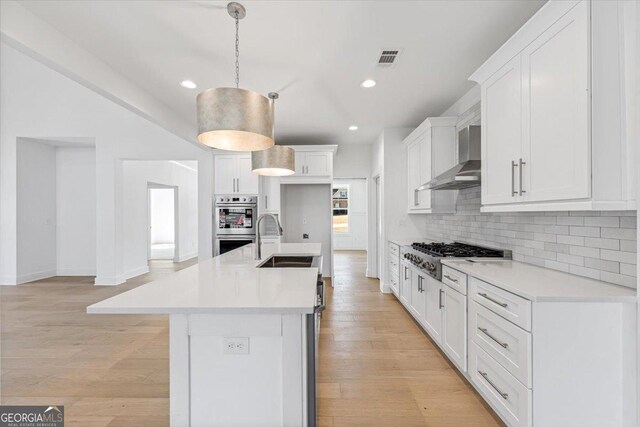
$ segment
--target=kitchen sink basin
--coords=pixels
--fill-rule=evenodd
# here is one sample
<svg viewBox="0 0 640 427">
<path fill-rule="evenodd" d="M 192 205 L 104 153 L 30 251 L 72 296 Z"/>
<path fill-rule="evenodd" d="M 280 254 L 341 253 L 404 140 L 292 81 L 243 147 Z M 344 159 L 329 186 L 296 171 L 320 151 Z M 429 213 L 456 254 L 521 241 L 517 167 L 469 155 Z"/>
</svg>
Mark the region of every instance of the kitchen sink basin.
<svg viewBox="0 0 640 427">
<path fill-rule="evenodd" d="M 314 257 L 310 256 L 285 256 L 275 255 L 270 257 L 256 267 L 259 268 L 308 268 L 314 266 Z"/>
</svg>

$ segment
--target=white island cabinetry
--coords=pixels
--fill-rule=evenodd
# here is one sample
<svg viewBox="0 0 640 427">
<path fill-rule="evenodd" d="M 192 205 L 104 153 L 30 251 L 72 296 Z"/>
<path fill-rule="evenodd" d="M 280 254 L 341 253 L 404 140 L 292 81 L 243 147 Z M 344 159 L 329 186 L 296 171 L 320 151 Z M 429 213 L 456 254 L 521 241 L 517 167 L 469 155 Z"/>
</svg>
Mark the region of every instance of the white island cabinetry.
<svg viewBox="0 0 640 427">
<path fill-rule="evenodd" d="M 174 427 L 247 425 L 256 426 L 308 426 L 314 396 L 313 379 L 314 336 L 317 325 L 317 288 L 319 268 L 316 264 L 308 268 L 256 268 L 262 261 L 254 260 L 254 245 L 247 245 L 87 307 L 87 313 L 136 314 L 168 314 L 170 321 L 170 421 Z M 263 261 L 273 254 L 287 256 L 300 256 L 321 259 L 321 244 L 275 244 L 263 252 Z"/>
</svg>

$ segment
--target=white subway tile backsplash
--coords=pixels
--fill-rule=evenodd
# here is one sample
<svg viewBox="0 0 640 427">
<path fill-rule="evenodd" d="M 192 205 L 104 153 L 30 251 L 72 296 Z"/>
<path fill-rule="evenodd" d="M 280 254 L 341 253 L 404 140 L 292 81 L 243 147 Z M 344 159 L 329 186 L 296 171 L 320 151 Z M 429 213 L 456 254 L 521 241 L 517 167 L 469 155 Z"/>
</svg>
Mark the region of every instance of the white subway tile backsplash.
<svg viewBox="0 0 640 427">
<path fill-rule="evenodd" d="M 480 187 L 458 191 L 457 214 L 434 214 L 426 216 L 425 237 L 440 241 L 461 241 L 512 250 L 514 260 L 635 288 L 636 276 L 636 211 L 599 211 L 491 213 L 480 213 Z"/>
</svg>

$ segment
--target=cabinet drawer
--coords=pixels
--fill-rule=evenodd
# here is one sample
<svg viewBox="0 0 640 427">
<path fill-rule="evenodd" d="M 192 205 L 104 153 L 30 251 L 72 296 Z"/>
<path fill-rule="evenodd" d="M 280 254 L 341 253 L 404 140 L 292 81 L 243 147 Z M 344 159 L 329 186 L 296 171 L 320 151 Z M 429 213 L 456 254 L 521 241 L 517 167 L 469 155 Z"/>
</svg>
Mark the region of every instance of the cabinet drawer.
<svg viewBox="0 0 640 427">
<path fill-rule="evenodd" d="M 393 256 L 398 257 L 399 255 L 399 246 L 396 244 L 392 242 L 389 242 L 389 249 L 390 257 Z"/>
<path fill-rule="evenodd" d="M 389 260 L 389 268 L 397 271 L 399 270 L 399 258 L 394 256 L 391 256 Z"/>
<path fill-rule="evenodd" d="M 395 277 L 397 280 L 399 276 L 399 267 L 396 265 L 390 264 L 389 267 L 390 276 L 393 278 Z"/>
<path fill-rule="evenodd" d="M 467 293 L 467 274 L 463 273 L 449 267 L 443 265 L 442 276 L 442 281 L 446 284 L 464 295 L 468 294 Z"/>
<path fill-rule="evenodd" d="M 531 361 L 532 341 L 531 334 L 522 329 L 477 303 L 473 300 L 469 306 L 469 338 L 496 360 L 510 373 L 528 388 L 532 388 L 531 373 Z"/>
<path fill-rule="evenodd" d="M 474 384 L 484 397 L 503 418 L 510 427 L 526 427 L 531 426 L 532 404 L 532 391 L 522 384 L 472 341 L 469 342 L 469 375 Z"/>
<path fill-rule="evenodd" d="M 391 277 L 390 280 L 390 286 L 392 291 L 397 298 L 399 296 L 399 292 L 398 277 Z"/>
<path fill-rule="evenodd" d="M 471 277 L 469 280 L 469 291 L 472 299 L 497 314 L 526 330 L 531 332 L 531 302 L 523 298 L 475 278 Z"/>
</svg>

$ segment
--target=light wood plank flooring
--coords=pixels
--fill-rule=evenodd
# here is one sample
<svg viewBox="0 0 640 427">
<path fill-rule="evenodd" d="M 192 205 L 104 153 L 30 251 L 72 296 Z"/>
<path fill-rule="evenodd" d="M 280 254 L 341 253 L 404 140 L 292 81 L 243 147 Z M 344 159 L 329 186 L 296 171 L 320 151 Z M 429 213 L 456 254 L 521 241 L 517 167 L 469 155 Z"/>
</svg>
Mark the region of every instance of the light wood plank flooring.
<svg viewBox="0 0 640 427">
<path fill-rule="evenodd" d="M 194 261 L 177 264 L 166 261 L 154 261 L 151 266 L 151 272 L 115 287 L 95 287 L 91 278 L 58 277 L 13 287 L 0 287 L 0 404 L 65 404 L 66 426 L 168 426 L 168 369 L 168 317 L 156 315 L 86 315 L 85 310 L 88 305 L 191 265 Z M 319 379 L 319 412 L 321 426 L 492 426 L 501 425 L 484 405 L 481 399 L 445 359 L 392 295 L 383 295 L 378 292 L 378 280 L 364 278 L 366 254 L 362 252 L 337 252 L 335 288 L 329 290 L 329 305 L 322 322 L 320 344 Z"/>
<path fill-rule="evenodd" d="M 462 427 L 503 425 L 487 407 L 482 399 L 445 358 L 392 294 L 380 294 L 378 280 L 365 278 L 366 251 L 337 251 L 335 255 L 335 274 L 333 291 L 329 293 L 329 304 L 321 323 L 319 381 L 319 405 L 320 425 L 337 427 L 350 426 L 458 426 Z"/>
</svg>

